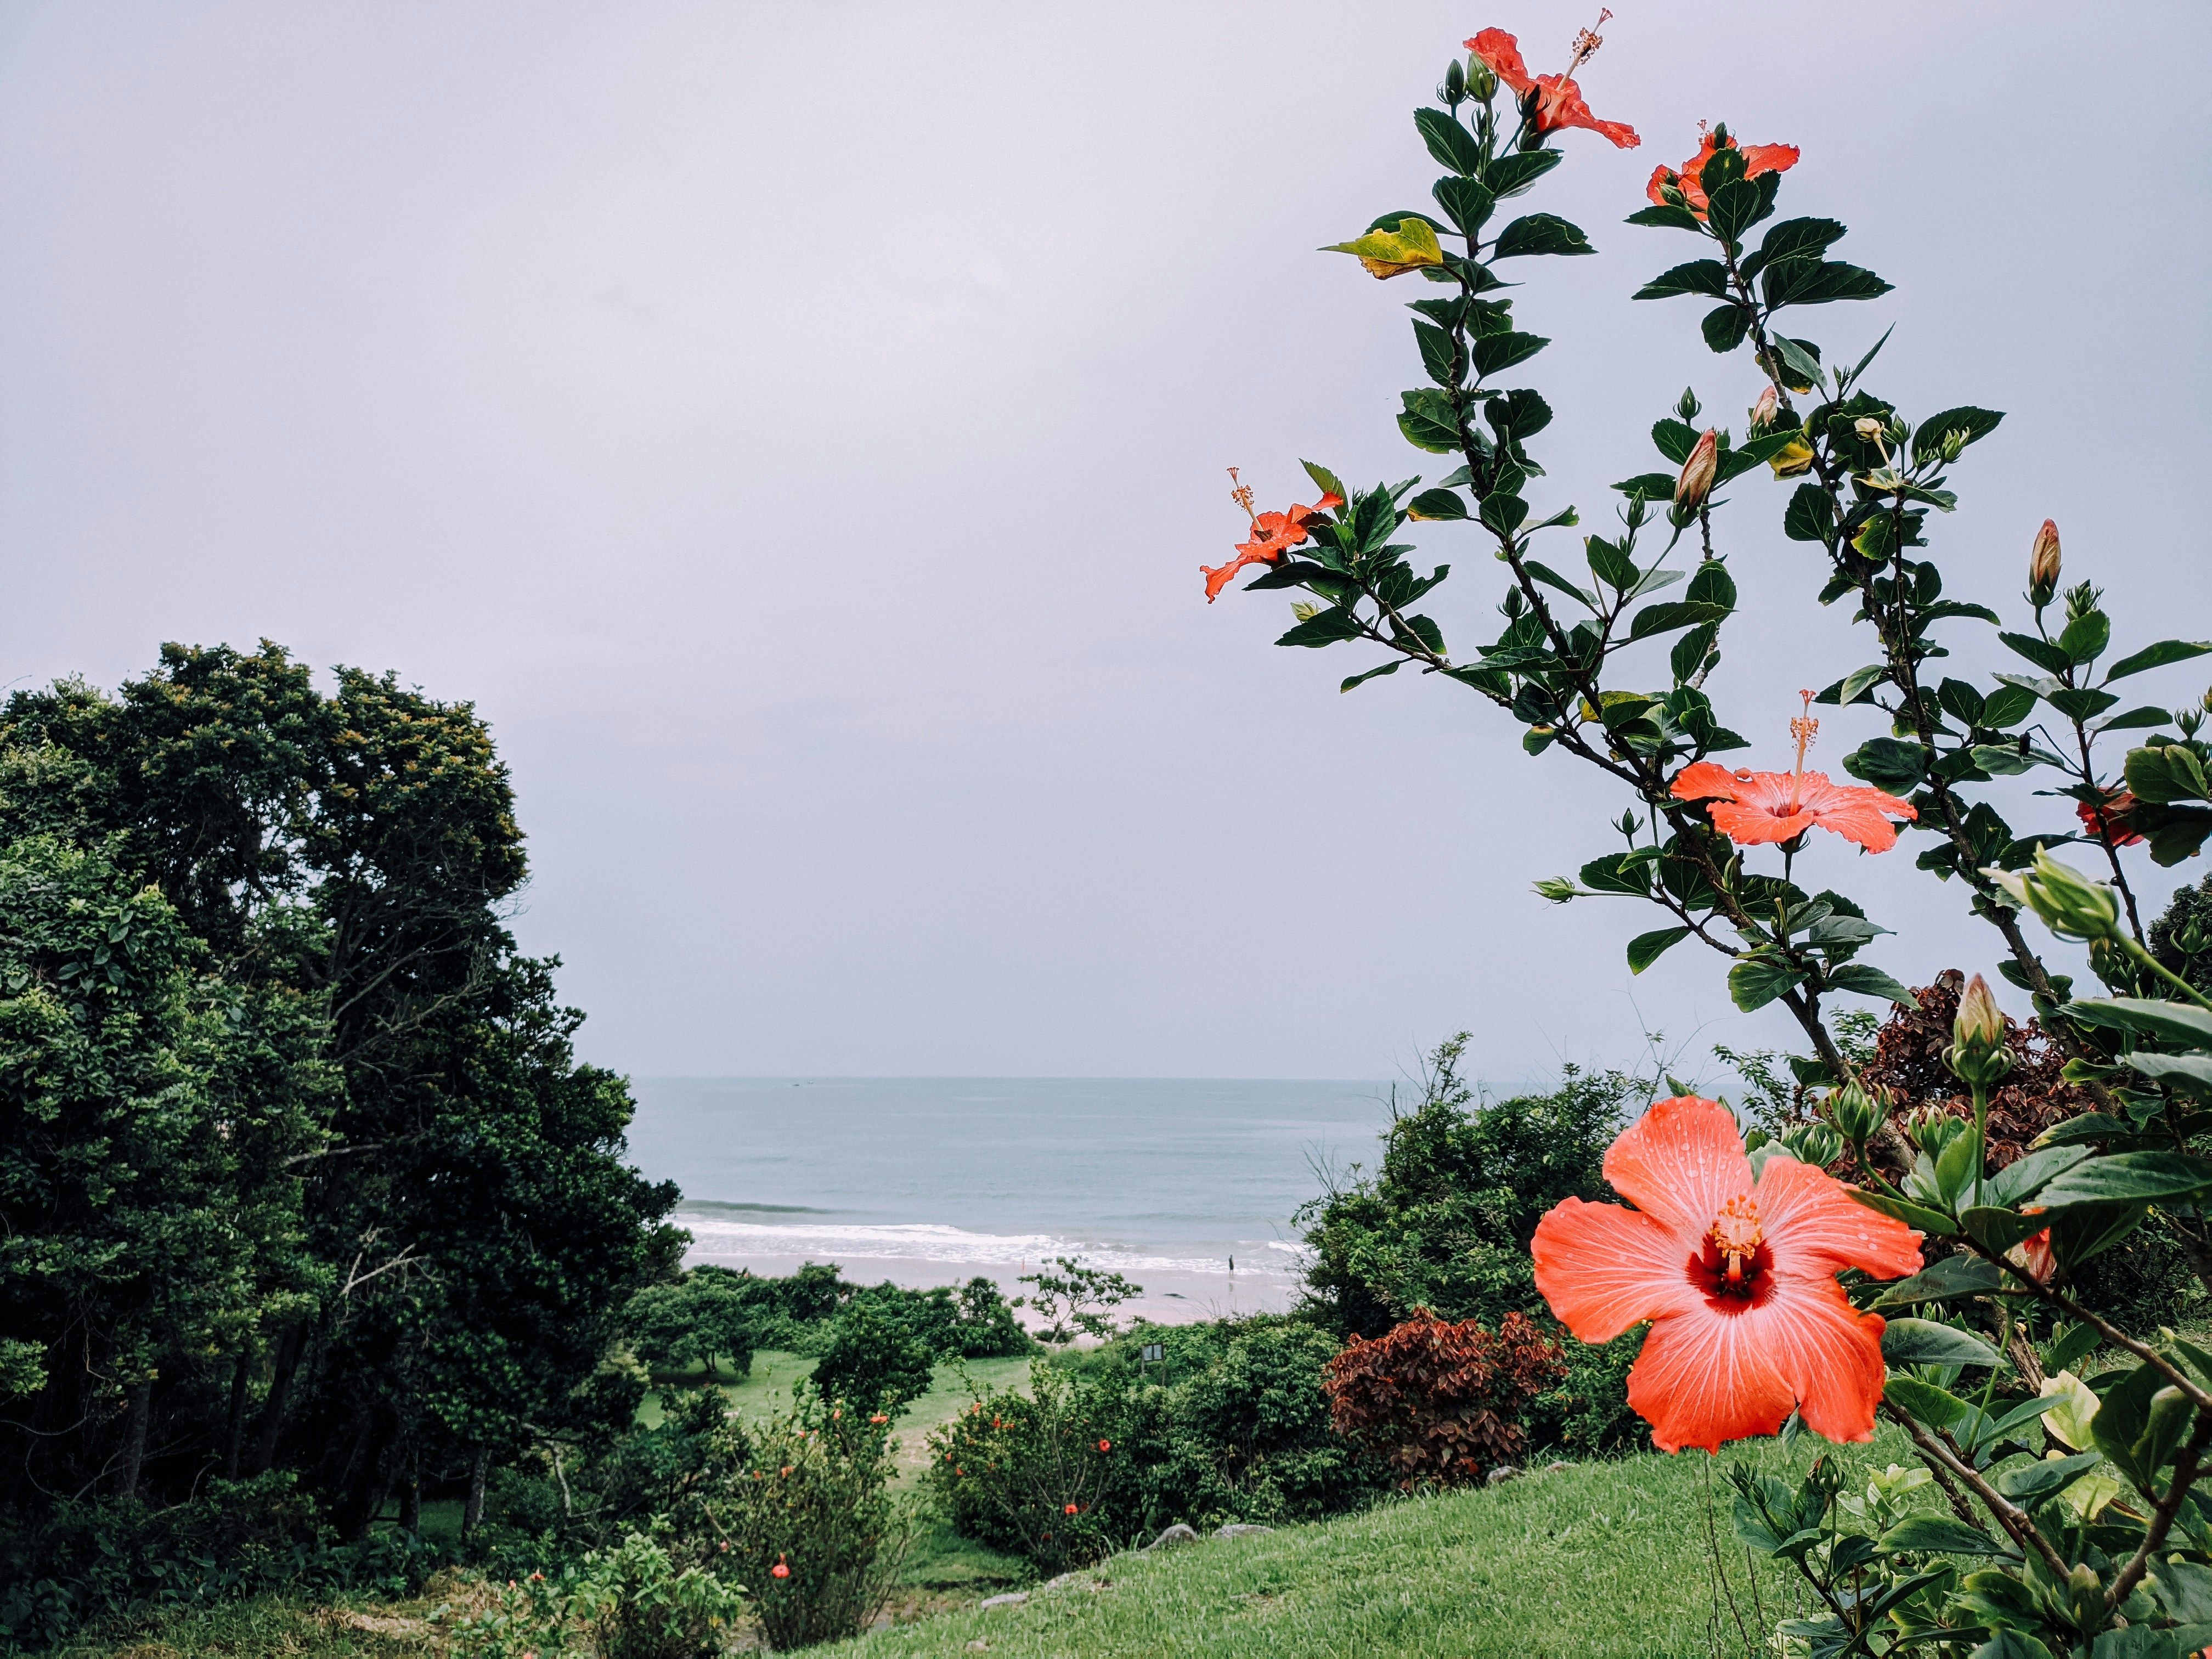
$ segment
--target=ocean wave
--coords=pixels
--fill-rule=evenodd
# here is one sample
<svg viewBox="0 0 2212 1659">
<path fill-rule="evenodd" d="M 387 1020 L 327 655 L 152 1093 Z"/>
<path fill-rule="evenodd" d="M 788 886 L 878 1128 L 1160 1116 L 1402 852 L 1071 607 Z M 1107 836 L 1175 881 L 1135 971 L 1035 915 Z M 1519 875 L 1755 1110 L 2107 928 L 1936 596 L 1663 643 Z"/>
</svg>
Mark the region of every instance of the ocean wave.
<svg viewBox="0 0 2212 1659">
<path fill-rule="evenodd" d="M 1224 1255 L 1201 1257 L 1161 1254 L 1041 1233 L 1007 1235 L 978 1232 L 938 1224 L 762 1223 L 730 1219 L 727 1208 L 685 1206 L 674 1218 L 693 1235 L 689 1261 L 738 1263 L 758 1256 L 909 1261 L 994 1267 L 1034 1267 L 1059 1255 L 1080 1256 L 1091 1265 L 1127 1273 L 1147 1272 L 1228 1276 Z M 1304 1251 L 1277 1239 L 1238 1242 L 1237 1252 L 1249 1252 L 1247 1273 L 1265 1277 L 1296 1277 L 1304 1265 Z"/>
</svg>

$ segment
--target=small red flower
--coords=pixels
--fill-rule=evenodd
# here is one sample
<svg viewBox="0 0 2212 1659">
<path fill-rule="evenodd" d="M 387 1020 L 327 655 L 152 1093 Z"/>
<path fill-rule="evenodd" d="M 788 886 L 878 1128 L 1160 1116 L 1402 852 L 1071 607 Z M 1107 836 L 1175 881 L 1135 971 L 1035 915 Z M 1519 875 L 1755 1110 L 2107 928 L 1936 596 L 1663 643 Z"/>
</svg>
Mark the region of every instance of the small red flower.
<svg viewBox="0 0 2212 1659">
<path fill-rule="evenodd" d="M 1802 154 L 1797 147 L 1784 144 L 1740 146 L 1724 125 L 1705 132 L 1701 125 L 1701 149 L 1678 171 L 1662 166 L 1655 169 L 1647 187 L 1647 195 L 1654 204 L 1665 204 L 1664 187 L 1671 185 L 1680 191 L 1692 212 L 1703 220 L 1709 202 L 1702 185 L 1702 173 L 1706 163 L 1722 149 L 1739 149 L 1746 162 L 1746 178 L 1754 178 L 1766 173 L 1784 171 L 1795 165 Z"/>
<path fill-rule="evenodd" d="M 1594 131 L 1622 149 L 1639 145 L 1640 137 L 1626 124 L 1597 119 L 1589 107 L 1571 75 L 1601 44 L 1598 36 L 1586 29 L 1577 35 L 1573 57 L 1565 74 L 1531 76 L 1520 53 L 1515 35 L 1492 27 L 1462 43 L 1527 105 L 1533 99 L 1533 123 L 1539 134 L 1569 128 Z"/>
<path fill-rule="evenodd" d="M 2100 805 L 2094 805 L 2087 802 L 2077 803 L 2076 814 L 2088 833 L 2107 839 L 2114 848 L 2141 844 L 2145 838 L 2128 825 L 2127 819 L 2138 800 L 2130 791 L 2107 791 Z"/>
<path fill-rule="evenodd" d="M 1079 1514 L 1079 1505 L 1074 1503 L 1071 1502 L 1064 1505 L 1064 1513 L 1072 1516 Z"/>
<path fill-rule="evenodd" d="M 880 1425 L 888 1423 L 889 1419 L 887 1414 L 880 1413 L 872 1414 L 869 1420 L 872 1425 Z"/>
<path fill-rule="evenodd" d="M 1740 846 L 1786 842 L 1817 825 L 1840 835 L 1870 852 L 1883 853 L 1895 845 L 1896 831 L 1888 819 L 1917 820 L 1917 811 L 1911 804 L 1875 788 L 1833 784 L 1825 773 L 1803 771 L 1802 762 L 1819 726 L 1808 714 L 1812 693 L 1802 692 L 1807 712 L 1790 723 L 1797 745 L 1796 769 L 1790 773 L 1732 771 L 1710 760 L 1691 764 L 1676 777 L 1669 791 L 1678 800 L 1711 800 L 1710 814 L 1714 826 Z"/>
<path fill-rule="evenodd" d="M 1313 506 L 1293 505 L 1286 512 L 1255 514 L 1251 510 L 1252 489 L 1238 483 L 1231 494 L 1250 515 L 1254 534 L 1249 541 L 1237 544 L 1237 558 L 1220 567 L 1201 567 L 1209 605 L 1241 568 L 1255 562 L 1273 564 L 1285 551 L 1309 540 L 1310 523 L 1344 501 L 1333 492 L 1327 493 Z M 1231 468 L 1232 480 L 1237 479 L 1237 469 Z"/>
<path fill-rule="evenodd" d="M 1111 1443 L 1109 1439 L 1102 1438 L 1097 1443 L 1097 1449 L 1102 1453 L 1110 1452 L 1111 1448 Z"/>
<path fill-rule="evenodd" d="M 780 1554 L 777 1563 L 770 1569 L 770 1577 L 777 1578 L 787 1578 L 790 1575 L 790 1570 L 783 1556 Z"/>
</svg>

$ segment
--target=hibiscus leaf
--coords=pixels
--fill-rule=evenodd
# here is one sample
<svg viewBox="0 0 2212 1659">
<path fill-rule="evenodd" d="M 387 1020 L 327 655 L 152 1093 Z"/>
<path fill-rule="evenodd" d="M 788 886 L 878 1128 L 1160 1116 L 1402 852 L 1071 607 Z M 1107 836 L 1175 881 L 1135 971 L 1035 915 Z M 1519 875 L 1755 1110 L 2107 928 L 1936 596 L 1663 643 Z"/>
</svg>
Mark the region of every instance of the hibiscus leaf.
<svg viewBox="0 0 2212 1659">
<path fill-rule="evenodd" d="M 2154 1000 L 2113 998 L 2071 1001 L 2061 1012 L 2070 1020 L 2108 1029 L 2127 1031 L 2195 1048 L 2212 1048 L 2212 1014 L 2184 1005 Z"/>
<path fill-rule="evenodd" d="M 1472 176 L 1480 169 L 1481 149 L 1472 134 L 1451 114 L 1431 108 L 1421 108 L 1413 112 L 1416 125 L 1433 160 L 1462 176 Z"/>
<path fill-rule="evenodd" d="M 1954 1236 L 1960 1231 L 1956 1223 L 1943 1212 L 1881 1193 L 1850 1188 L 1847 1194 L 1855 1202 L 1903 1222 L 1927 1235 L 1946 1237 Z"/>
<path fill-rule="evenodd" d="M 1397 420 L 1402 434 L 1416 447 L 1432 453 L 1458 453 L 1461 441 L 1457 418 L 1445 393 L 1433 387 L 1401 393 L 1403 410 Z"/>
<path fill-rule="evenodd" d="M 1872 1305 L 1872 1311 L 1984 1293 L 1998 1288 L 2004 1277 L 1996 1265 L 1977 1256 L 1961 1255 L 1948 1257 L 1926 1270 L 1887 1287 Z"/>
<path fill-rule="evenodd" d="M 2071 659 L 2057 643 L 2037 637 L 2003 631 L 1998 635 L 1999 641 L 2019 655 L 2054 674 L 2071 667 Z"/>
<path fill-rule="evenodd" d="M 2201 1100 L 2212 1100 L 2212 1054 L 2160 1054 L 2138 1052 L 2126 1056 L 2126 1063 L 2138 1073 L 2177 1088 Z"/>
<path fill-rule="evenodd" d="M 2087 722 L 2116 705 L 2119 700 L 2117 694 L 2089 688 L 2063 687 L 2049 694 L 2045 701 L 2070 719 Z"/>
<path fill-rule="evenodd" d="M 1828 246 L 1846 234 L 1846 226 L 1828 218 L 1801 217 L 1778 222 L 1767 231 L 1754 258 L 1765 264 L 1791 257 L 1820 258 Z"/>
<path fill-rule="evenodd" d="M 1638 476 L 1615 483 L 1611 488 L 1626 495 L 1639 496 L 1648 501 L 1671 499 L 1678 481 L 1674 474 L 1655 472 Z"/>
<path fill-rule="evenodd" d="M 2023 1504 L 2032 1504 L 2037 1499 L 2055 1493 L 2082 1474 L 2094 1469 L 2103 1454 L 2093 1451 L 2070 1457 L 2045 1461 L 1999 1473 L 1990 1483 L 2002 1495 Z"/>
<path fill-rule="evenodd" d="M 2169 1152 L 2137 1152 L 2092 1159 L 2065 1171 L 2044 1188 L 2038 1199 L 2046 1210 L 2057 1210 L 2081 1204 L 2125 1203 L 2185 1199 L 2212 1188 L 2212 1159 Z"/>
<path fill-rule="evenodd" d="M 1689 295 L 1702 295 L 1715 298 L 1728 297 L 1727 269 L 1717 260 L 1707 258 L 1692 261 L 1669 269 L 1647 283 L 1631 297 L 1639 300 L 1674 297 Z"/>
<path fill-rule="evenodd" d="M 2172 720 L 2169 710 L 2155 706 L 2142 706 L 2102 721 L 2093 729 L 2099 733 L 2128 730 L 2137 730 L 2169 725 Z"/>
<path fill-rule="evenodd" d="M 1583 885 L 1597 892 L 1649 896 L 1650 882 L 1644 861 L 1615 854 L 1590 861 L 1583 866 L 1578 876 Z"/>
<path fill-rule="evenodd" d="M 1512 152 L 1495 158 L 1482 173 L 1482 179 L 1495 197 L 1503 198 L 1521 193 L 1564 159 L 1564 151 L 1547 149 L 1530 151 Z"/>
<path fill-rule="evenodd" d="M 2002 731 L 2023 721 L 2033 711 L 2039 695 L 2034 690 L 2008 683 L 2001 685 L 1989 695 L 1984 702 L 1978 724 Z"/>
<path fill-rule="evenodd" d="M 1680 228 L 1702 232 L 1702 223 L 1687 207 L 1662 204 L 1644 208 L 1627 216 L 1625 222 L 1644 227 Z"/>
<path fill-rule="evenodd" d="M 2013 1554 L 2010 1546 L 1995 1540 L 1981 1530 L 1948 1515 L 1925 1513 L 1911 1516 L 1883 1534 L 1879 1546 L 1885 1553 L 1905 1551 L 1999 1557 Z"/>
<path fill-rule="evenodd" d="M 1676 602 L 1651 605 L 1637 612 L 1632 620 L 1629 643 L 1685 627 L 1723 621 L 1731 613 L 1729 607 L 1712 604 Z"/>
<path fill-rule="evenodd" d="M 1665 458 L 1679 467 L 1686 462 L 1700 435 L 1698 430 L 1681 420 L 1668 417 L 1656 422 L 1651 430 L 1653 442 Z"/>
<path fill-rule="evenodd" d="M 1744 179 L 1734 179 L 1713 189 L 1711 185 L 1711 162 L 1705 178 L 1709 191 L 1706 214 L 1707 222 L 1715 234 L 1734 243 L 1761 216 L 1762 193 L 1753 181 Z"/>
<path fill-rule="evenodd" d="M 1470 347 L 1478 375 L 1485 378 L 1526 360 L 1550 343 L 1547 337 L 1510 331 L 1484 335 L 1471 342 Z"/>
<path fill-rule="evenodd" d="M 1847 675 L 1840 684 L 1838 694 L 1838 702 L 1843 706 L 1854 703 L 1887 678 L 1891 671 L 1887 663 L 1864 665 Z"/>
<path fill-rule="evenodd" d="M 1724 355 L 1735 349 L 1748 334 L 1751 320 L 1751 314 L 1739 304 L 1730 302 L 1714 308 L 1701 321 L 1701 331 L 1709 348 L 1716 353 Z"/>
<path fill-rule="evenodd" d="M 1395 673 L 1403 664 L 1405 659 L 1396 659 L 1365 672 L 1347 678 L 1340 684 L 1340 692 L 1347 692 L 1367 681 Z"/>
<path fill-rule="evenodd" d="M 1966 1235 L 1987 1249 L 2005 1251 L 2043 1230 L 2045 1224 L 2040 1218 L 1996 1205 L 1972 1206 L 1962 1211 L 1960 1218 Z"/>
<path fill-rule="evenodd" d="M 1800 485 L 1791 498 L 1785 513 L 1784 532 L 1790 539 L 1816 543 L 1823 543 L 1832 531 L 1834 521 L 1832 500 L 1820 485 L 1808 483 Z"/>
<path fill-rule="evenodd" d="M 1919 423 L 1912 436 L 1912 453 L 1916 458 L 1926 457 L 1939 449 L 1948 434 L 1960 433 L 1962 444 L 1971 444 L 1993 431 L 2004 417 L 2003 413 L 1971 406 L 1960 406 L 1929 417 Z"/>
<path fill-rule="evenodd" d="M 1410 516 L 1416 521 L 1437 521 L 1465 520 L 1469 516 L 1464 500 L 1455 491 L 1439 488 L 1425 490 L 1413 498 L 1409 505 Z"/>
<path fill-rule="evenodd" d="M 1539 212 L 1515 219 L 1500 232 L 1491 255 L 1493 259 L 1534 255 L 1570 255 L 1591 254 L 1595 252 L 1582 228 L 1554 215 Z"/>
<path fill-rule="evenodd" d="M 1849 264 L 1794 258 L 1774 262 L 1763 273 L 1762 284 L 1771 310 L 1791 305 L 1814 305 L 1847 300 L 1870 300 L 1889 291 L 1893 285 L 1869 270 Z"/>
<path fill-rule="evenodd" d="M 1766 957 L 1753 956 L 1739 958 L 1729 972 L 1728 981 L 1731 998 L 1741 1012 L 1749 1012 L 1772 1002 L 1803 981 L 1805 974 L 1783 962 Z"/>
<path fill-rule="evenodd" d="M 1791 386 L 1793 391 L 1806 391 L 1822 382 L 1823 371 L 1818 355 L 1809 343 L 1777 334 L 1772 337 L 1771 343 L 1787 367 L 1801 378 L 1802 384 Z"/>
<path fill-rule="evenodd" d="M 1302 461 L 1301 465 L 1316 485 L 1327 493 L 1334 495 L 1341 501 L 1349 499 L 1349 493 L 1336 475 L 1328 468 L 1310 461 Z"/>
<path fill-rule="evenodd" d="M 1438 179 L 1432 187 L 1432 195 L 1462 231 L 1471 236 L 1478 234 L 1494 208 L 1494 199 L 1486 186 L 1468 177 L 1448 177 Z"/>
<path fill-rule="evenodd" d="M 1923 1425 L 1940 1430 L 1948 1429 L 1973 1408 L 1936 1385 L 1906 1376 L 1891 1376 L 1886 1382 L 1882 1393 L 1886 1402 L 1903 1410 Z"/>
<path fill-rule="evenodd" d="M 1644 933 L 1631 940 L 1626 948 L 1626 958 L 1632 975 L 1639 975 L 1669 948 L 1688 936 L 1692 931 L 1689 927 L 1678 927 Z"/>
<path fill-rule="evenodd" d="M 1872 996 L 1911 1008 L 1917 1006 L 1910 989 L 1892 976 L 1866 963 L 1852 963 L 1832 969 L 1826 976 L 1830 988 Z"/>
<path fill-rule="evenodd" d="M 2172 663 L 2188 659 L 2212 651 L 2212 642 L 2167 640 L 2157 642 L 2124 658 L 2112 665 L 2105 677 L 2106 683 Z"/>
<path fill-rule="evenodd" d="M 1317 647 L 1359 636 L 1361 629 L 1357 617 L 1350 609 L 1339 606 L 1322 611 L 1301 622 L 1278 639 L 1277 645 Z"/>
<path fill-rule="evenodd" d="M 1967 1331 L 1934 1322 L 1909 1317 L 1889 1320 L 1881 1337 L 1881 1350 L 1885 1363 L 1893 1367 L 1917 1364 L 1995 1366 L 2002 1362 L 1998 1351 L 1984 1340 Z"/>
</svg>

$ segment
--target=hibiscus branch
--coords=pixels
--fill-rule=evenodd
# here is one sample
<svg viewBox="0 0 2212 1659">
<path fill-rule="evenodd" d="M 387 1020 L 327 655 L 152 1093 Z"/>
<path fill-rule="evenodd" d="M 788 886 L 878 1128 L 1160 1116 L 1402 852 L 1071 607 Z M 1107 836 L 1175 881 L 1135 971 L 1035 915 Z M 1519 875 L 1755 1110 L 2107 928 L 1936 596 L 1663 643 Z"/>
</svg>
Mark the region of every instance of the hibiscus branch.
<svg viewBox="0 0 2212 1659">
<path fill-rule="evenodd" d="M 2194 1431 L 2176 1458 L 2173 1474 L 2166 1497 L 2156 1504 L 2152 1521 L 2142 1543 L 2106 1589 L 2105 1600 L 2107 1609 L 2118 1609 L 2141 1581 L 2149 1563 L 2163 1547 L 2178 1516 L 2180 1504 L 2190 1492 L 2208 1444 L 2212 1444 L 2212 1412 L 2200 1407 Z"/>
<path fill-rule="evenodd" d="M 2185 1372 L 2151 1346 L 2134 1338 L 2052 1285 L 2040 1281 L 2022 1266 L 1969 1237 L 1964 1241 L 1978 1255 L 2021 1281 L 2027 1290 L 2075 1321 L 2089 1324 L 2106 1340 L 2154 1368 L 2180 1391 L 2200 1413 L 2212 1412 L 2212 1393 L 2209 1393 Z"/>
<path fill-rule="evenodd" d="M 2069 1576 L 2069 1568 L 2024 1510 L 2009 1502 L 1941 1438 L 1907 1413 L 1885 1400 L 1880 1409 L 1905 1428 L 1926 1458 L 1942 1468 L 1975 1495 L 2017 1546 L 2024 1549 L 2033 1547 L 2055 1579 L 2063 1583 Z"/>
</svg>

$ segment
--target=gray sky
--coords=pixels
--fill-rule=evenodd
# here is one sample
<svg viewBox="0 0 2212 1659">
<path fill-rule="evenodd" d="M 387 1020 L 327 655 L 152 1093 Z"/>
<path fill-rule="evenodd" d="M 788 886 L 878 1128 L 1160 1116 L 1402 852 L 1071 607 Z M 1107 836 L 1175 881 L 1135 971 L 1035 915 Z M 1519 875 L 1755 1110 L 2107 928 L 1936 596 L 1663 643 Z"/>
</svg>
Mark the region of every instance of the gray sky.
<svg viewBox="0 0 2212 1659">
<path fill-rule="evenodd" d="M 1682 951 L 1632 982 L 1621 944 L 1656 921 L 1625 904 L 1544 905 L 1529 884 L 1607 849 L 1606 797 L 1466 691 L 1404 676 L 1339 696 L 1359 656 L 1274 650 L 1282 595 L 1201 597 L 1198 574 L 1241 534 L 1222 468 L 1239 465 L 1267 504 L 1309 499 L 1301 454 L 1360 480 L 1448 470 L 1396 436 L 1396 391 L 1422 383 L 1401 302 L 1425 292 L 1311 250 L 1425 198 L 1433 172 L 1408 119 L 1462 38 L 1493 21 L 1553 65 L 1587 9 L 1534 1 L 1465 5 L 14 4 L 0 11 L 0 527 L 6 678 L 142 671 L 162 640 L 282 640 L 312 662 L 382 667 L 485 710 L 514 769 L 536 872 L 520 936 L 562 957 L 592 1057 L 639 1073 L 1378 1075 L 1465 1024 L 1490 1078 L 1635 1055 L 1642 1028 L 1739 1042 L 1784 1031 L 1729 1008 L 1719 963 Z M 1631 305 L 1635 285 L 1692 252 L 1680 235 L 1621 226 L 1653 165 L 1690 155 L 1700 117 L 1805 149 L 1783 205 L 1853 225 L 1839 250 L 1899 285 L 1885 301 L 1800 314 L 1840 353 L 1899 323 L 1875 385 L 1917 414 L 1971 401 L 2011 413 L 1954 476 L 1966 506 L 1938 530 L 1952 584 L 2014 615 L 2033 526 L 2058 519 L 2069 572 L 2109 584 L 2123 646 L 2206 631 L 2207 131 L 2212 11 L 2200 4 L 1616 4 L 1585 92 L 1646 139 L 1625 155 L 1584 134 L 1533 204 L 1583 223 L 1602 257 L 1528 263 L 1523 323 L 1559 342 L 1528 368 L 1557 410 L 1539 504 L 1609 513 L 1607 483 L 1659 464 L 1643 433 L 1687 381 L 1740 429 L 1753 369 L 1702 347 L 1696 301 Z M 1840 611 L 1814 611 L 1814 556 L 1779 535 L 1780 490 L 1747 479 L 1723 523 L 1747 610 L 1713 687 L 1759 765 L 1784 760 L 1793 697 L 1870 656 Z M 1823 837 L 1807 865 L 1901 932 L 1867 958 L 1907 978 L 1990 964 L 1992 939 L 1908 868 Z M 1462 653 L 1494 627 L 1495 568 L 1455 526 L 1429 526 L 1424 545 L 1461 564 L 1439 615 Z M 1874 727 L 1863 711 L 1831 722 L 1817 755 L 1830 766 Z M 1960 668 L 2004 667 L 1985 629 L 1955 624 Z M 2164 702 L 2203 690 L 2193 664 L 2135 683 Z"/>
</svg>

